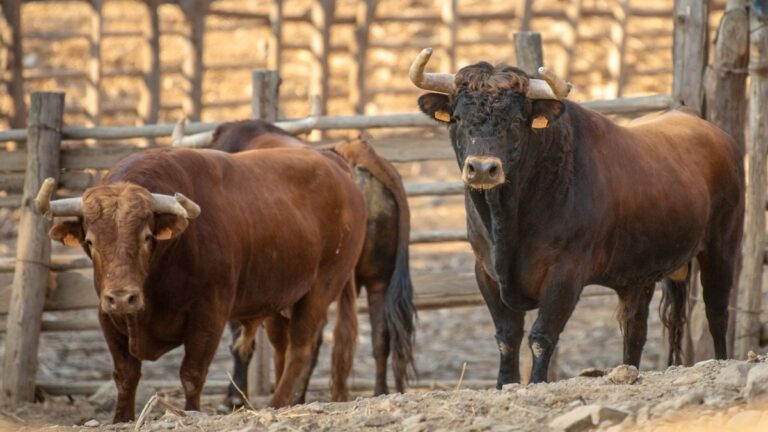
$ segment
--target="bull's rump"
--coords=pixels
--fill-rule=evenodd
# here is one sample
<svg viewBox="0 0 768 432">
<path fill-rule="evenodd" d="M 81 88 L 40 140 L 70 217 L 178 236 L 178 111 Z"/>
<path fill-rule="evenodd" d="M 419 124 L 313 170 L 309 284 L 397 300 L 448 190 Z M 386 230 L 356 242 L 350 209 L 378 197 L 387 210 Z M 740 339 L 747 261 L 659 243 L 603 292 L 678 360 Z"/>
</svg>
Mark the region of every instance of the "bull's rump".
<svg viewBox="0 0 768 432">
<path fill-rule="evenodd" d="M 115 167 L 105 181 L 132 181 L 153 192 L 168 193 L 181 192 L 200 205 L 201 213 L 181 236 L 171 261 L 183 272 L 184 284 L 190 298 L 203 297 L 210 299 L 212 290 L 216 301 L 231 304 L 231 318 L 266 316 L 293 304 L 309 290 L 317 274 L 335 266 L 342 267 L 350 249 L 358 248 L 364 225 L 355 222 L 365 219 L 364 203 L 349 174 L 339 165 L 312 151 L 301 149 L 262 150 L 232 154 L 211 150 L 163 149 L 143 153 L 130 158 Z M 353 252 L 351 269 L 357 255 Z"/>
<path fill-rule="evenodd" d="M 689 114 L 673 110 L 650 120 L 642 121 L 625 128 L 617 127 L 610 132 L 612 137 L 596 152 L 599 168 L 604 173 L 603 188 L 604 229 L 606 248 L 597 248 L 603 255 L 597 260 L 604 269 L 603 276 L 612 275 L 602 283 L 626 281 L 646 282 L 668 273 L 685 264 L 720 232 L 733 229 L 743 215 L 743 152 L 729 136 L 712 124 Z M 616 281 L 610 280 L 619 275 Z"/>
</svg>

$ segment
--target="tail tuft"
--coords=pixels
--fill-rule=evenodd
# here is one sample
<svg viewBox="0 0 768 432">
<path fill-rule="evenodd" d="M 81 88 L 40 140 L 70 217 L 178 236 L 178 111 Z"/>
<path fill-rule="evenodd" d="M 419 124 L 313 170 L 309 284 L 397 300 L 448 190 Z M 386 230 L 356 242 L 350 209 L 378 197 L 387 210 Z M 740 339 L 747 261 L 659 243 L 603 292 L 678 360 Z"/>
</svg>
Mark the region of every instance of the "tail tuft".
<svg viewBox="0 0 768 432">
<path fill-rule="evenodd" d="M 668 365 L 679 365 L 683 363 L 683 347 L 684 331 L 688 316 L 688 307 L 687 302 L 688 292 L 687 288 L 690 280 L 690 270 L 689 275 L 685 281 L 679 282 L 674 281 L 668 278 L 662 279 L 662 299 L 659 311 L 660 316 L 667 333 L 669 342 L 669 350 Z"/>
</svg>

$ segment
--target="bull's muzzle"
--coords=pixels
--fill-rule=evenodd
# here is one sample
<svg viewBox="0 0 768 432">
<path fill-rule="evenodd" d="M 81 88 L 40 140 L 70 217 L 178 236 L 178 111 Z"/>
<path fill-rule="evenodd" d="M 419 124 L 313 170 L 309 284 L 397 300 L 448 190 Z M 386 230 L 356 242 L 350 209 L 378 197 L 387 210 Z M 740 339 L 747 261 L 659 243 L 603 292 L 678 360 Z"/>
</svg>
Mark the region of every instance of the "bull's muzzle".
<svg viewBox="0 0 768 432">
<path fill-rule="evenodd" d="M 498 157 L 468 156 L 465 161 L 462 174 L 462 179 L 466 185 L 476 189 L 491 189 L 504 183 L 505 179 L 502 162 Z"/>
<path fill-rule="evenodd" d="M 116 290 L 102 293 L 100 301 L 102 311 L 109 314 L 120 315 L 125 315 L 137 313 L 144 307 L 144 302 L 143 295 L 140 290 Z"/>
</svg>

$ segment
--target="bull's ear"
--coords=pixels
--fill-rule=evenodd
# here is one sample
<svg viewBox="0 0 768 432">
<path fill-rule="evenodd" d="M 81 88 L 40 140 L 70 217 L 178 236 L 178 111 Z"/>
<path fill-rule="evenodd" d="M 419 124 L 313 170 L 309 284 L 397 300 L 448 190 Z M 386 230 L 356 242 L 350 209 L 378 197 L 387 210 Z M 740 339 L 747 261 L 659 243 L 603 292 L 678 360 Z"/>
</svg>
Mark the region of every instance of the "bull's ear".
<svg viewBox="0 0 768 432">
<path fill-rule="evenodd" d="M 49 230 L 48 234 L 50 239 L 60 242 L 69 247 L 79 247 L 84 237 L 81 221 L 67 221 L 57 223 Z"/>
<path fill-rule="evenodd" d="M 187 227 L 189 223 L 186 217 L 169 214 L 157 214 L 155 218 L 155 228 L 153 234 L 156 240 L 167 240 L 178 237 Z"/>
<path fill-rule="evenodd" d="M 451 116 L 450 99 L 448 95 L 437 93 L 428 93 L 419 97 L 418 102 L 419 107 L 423 113 L 439 121 L 447 123 L 451 123 Z"/>
<path fill-rule="evenodd" d="M 557 100 L 551 100 L 539 99 L 532 101 L 532 111 L 530 117 L 530 124 L 532 128 L 537 129 L 546 128 L 559 118 L 565 111 L 565 105 L 561 102 Z"/>
</svg>

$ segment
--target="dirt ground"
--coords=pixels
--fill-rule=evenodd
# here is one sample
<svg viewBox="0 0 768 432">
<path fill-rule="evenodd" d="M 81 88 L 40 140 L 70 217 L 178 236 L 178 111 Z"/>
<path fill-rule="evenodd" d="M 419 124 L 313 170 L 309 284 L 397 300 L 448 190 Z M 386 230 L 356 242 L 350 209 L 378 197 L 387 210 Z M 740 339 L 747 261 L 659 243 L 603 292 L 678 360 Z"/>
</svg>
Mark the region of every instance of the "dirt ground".
<svg viewBox="0 0 768 432">
<path fill-rule="evenodd" d="M 93 408 L 83 401 L 76 400 L 68 405 L 52 402 L 24 407 L 15 412 L 3 414 L 5 426 L 19 431 L 34 430 L 46 423 L 44 430 L 57 431 L 86 430 L 113 431 L 130 430 L 157 431 L 171 430 L 190 431 L 346 431 L 369 430 L 396 431 L 506 431 L 579 430 L 594 429 L 616 431 L 731 431 L 738 432 L 765 431 L 768 427 L 768 364 L 762 355 L 751 363 L 740 361 L 706 361 L 689 368 L 671 367 L 663 371 L 632 374 L 632 368 L 620 367 L 613 370 L 592 370 L 592 374 L 608 374 L 600 377 L 581 376 L 556 382 L 523 386 L 512 383 L 501 390 L 491 389 L 479 390 L 465 389 L 458 379 L 454 388 L 447 390 L 418 391 L 372 398 L 357 397 L 354 401 L 339 403 L 316 402 L 278 410 L 270 409 L 243 410 L 227 415 L 212 415 L 175 409 L 181 403 L 176 396 L 163 397 L 168 405 L 151 405 L 139 428 L 133 423 L 103 426 L 89 418 Z M 74 426 L 62 420 L 57 427 L 48 424 L 45 412 L 58 411 L 60 418 L 80 418 Z"/>
</svg>

